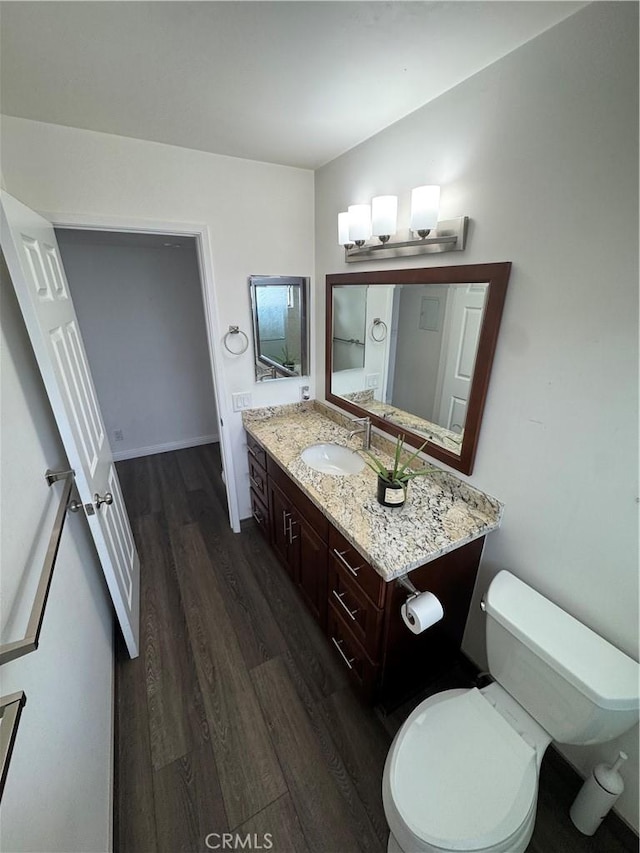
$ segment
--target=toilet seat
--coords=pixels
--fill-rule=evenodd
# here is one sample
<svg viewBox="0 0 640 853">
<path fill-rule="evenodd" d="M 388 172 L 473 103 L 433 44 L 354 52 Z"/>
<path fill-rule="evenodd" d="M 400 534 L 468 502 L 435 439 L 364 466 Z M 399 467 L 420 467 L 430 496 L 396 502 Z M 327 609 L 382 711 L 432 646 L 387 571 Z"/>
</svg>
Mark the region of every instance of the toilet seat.
<svg viewBox="0 0 640 853">
<path fill-rule="evenodd" d="M 508 839 L 516 835 L 535 810 L 537 787 L 536 752 L 487 701 L 476 688 L 464 691 L 455 690 L 437 694 L 419 705 L 405 722 L 391 748 L 385 769 L 385 808 L 393 833 L 394 811 L 403 825 L 399 835 L 410 833 L 428 849 L 452 851 L 475 851 L 500 847 Z"/>
</svg>

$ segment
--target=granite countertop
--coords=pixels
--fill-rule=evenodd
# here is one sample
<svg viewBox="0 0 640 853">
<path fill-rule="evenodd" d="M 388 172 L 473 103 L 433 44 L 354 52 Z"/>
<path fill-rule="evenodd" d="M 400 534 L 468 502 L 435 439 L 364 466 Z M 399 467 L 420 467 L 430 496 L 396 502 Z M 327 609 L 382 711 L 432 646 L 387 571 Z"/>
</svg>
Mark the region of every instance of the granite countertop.
<svg viewBox="0 0 640 853">
<path fill-rule="evenodd" d="M 314 443 L 331 442 L 355 449 L 362 447 L 362 434 L 348 441 L 348 433 L 351 428 L 349 419 L 317 401 L 249 410 L 242 412 L 244 428 L 254 437 L 329 520 L 387 582 L 419 566 L 482 536 L 499 526 L 503 508 L 500 502 L 449 473 L 425 461 L 414 467 L 427 467 L 431 473 L 410 481 L 406 503 L 400 508 L 383 507 L 376 500 L 376 474 L 366 465 L 360 474 L 348 475 L 323 474 L 309 467 L 300 457 L 301 450 Z M 372 451 L 382 459 L 391 462 L 389 454 L 394 445 L 381 436 L 372 433 Z"/>
</svg>

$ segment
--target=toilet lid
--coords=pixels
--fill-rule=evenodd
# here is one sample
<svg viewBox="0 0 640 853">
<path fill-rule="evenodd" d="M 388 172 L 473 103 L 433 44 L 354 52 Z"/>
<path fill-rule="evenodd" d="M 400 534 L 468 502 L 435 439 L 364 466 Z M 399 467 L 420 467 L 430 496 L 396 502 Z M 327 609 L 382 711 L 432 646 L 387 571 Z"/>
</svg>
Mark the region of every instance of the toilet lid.
<svg viewBox="0 0 640 853">
<path fill-rule="evenodd" d="M 398 812 L 411 832 L 427 843 L 451 850 L 470 850 L 487 847 L 505 839 L 518 830 L 529 813 L 536 794 L 537 776 L 535 752 L 475 688 L 461 694 L 416 708 L 399 735 L 390 769 L 391 792 Z"/>
</svg>

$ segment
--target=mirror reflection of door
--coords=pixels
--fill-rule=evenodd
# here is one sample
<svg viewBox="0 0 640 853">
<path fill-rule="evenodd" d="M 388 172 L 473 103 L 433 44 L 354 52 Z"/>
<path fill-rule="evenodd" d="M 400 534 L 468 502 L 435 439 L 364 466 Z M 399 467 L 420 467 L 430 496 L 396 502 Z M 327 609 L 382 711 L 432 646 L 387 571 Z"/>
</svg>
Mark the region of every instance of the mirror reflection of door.
<svg viewBox="0 0 640 853">
<path fill-rule="evenodd" d="M 461 448 L 488 288 L 487 283 L 419 284 L 333 286 L 332 392 L 399 426 L 413 430 L 459 455 Z M 390 330 L 379 339 L 371 329 L 374 317 Z"/>
<path fill-rule="evenodd" d="M 487 286 L 482 284 L 471 284 L 455 288 L 450 296 L 448 308 L 447 333 L 448 340 L 443 342 L 444 346 L 440 362 L 442 366 L 440 381 L 440 392 L 437 394 L 433 420 L 453 432 L 462 433 L 465 424 L 467 407 L 473 376 L 486 295 Z"/>
<path fill-rule="evenodd" d="M 421 287 L 397 286 L 392 328 L 395 339 L 395 353 L 392 391 L 387 393 L 386 401 L 397 407 L 459 434 L 463 432 L 486 294 L 486 284 L 467 285 L 429 285 Z"/>
<path fill-rule="evenodd" d="M 408 442 L 418 448 L 427 441 L 425 453 L 467 474 L 472 472 L 489 380 L 512 263 L 498 263 L 406 269 L 379 270 L 327 275 L 327 323 L 326 354 L 329 377 L 326 400 L 356 416 L 369 415 L 375 427 L 392 435 L 405 435 Z M 340 326 L 343 316 L 351 316 L 343 307 L 346 299 L 354 311 L 357 303 L 361 309 L 352 326 L 364 331 L 363 359 L 345 364 L 340 336 L 349 340 L 359 334 Z"/>
</svg>

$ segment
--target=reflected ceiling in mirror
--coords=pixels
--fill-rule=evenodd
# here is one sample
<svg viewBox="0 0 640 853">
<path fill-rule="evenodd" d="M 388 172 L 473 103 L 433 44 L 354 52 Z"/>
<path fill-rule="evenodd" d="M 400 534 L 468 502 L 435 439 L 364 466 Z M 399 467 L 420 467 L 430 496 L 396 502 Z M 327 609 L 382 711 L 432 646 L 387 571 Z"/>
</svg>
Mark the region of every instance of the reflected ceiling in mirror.
<svg viewBox="0 0 640 853">
<path fill-rule="evenodd" d="M 510 266 L 506 263 L 364 273 L 327 276 L 327 400 L 360 416 L 367 413 L 378 427 L 393 434 L 403 434 L 416 447 L 428 441 L 425 452 L 465 473 L 471 472 Z"/>
</svg>

